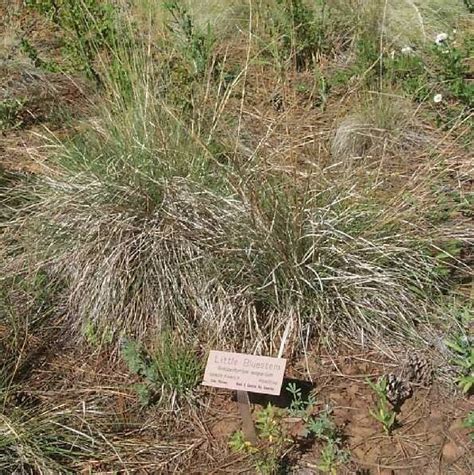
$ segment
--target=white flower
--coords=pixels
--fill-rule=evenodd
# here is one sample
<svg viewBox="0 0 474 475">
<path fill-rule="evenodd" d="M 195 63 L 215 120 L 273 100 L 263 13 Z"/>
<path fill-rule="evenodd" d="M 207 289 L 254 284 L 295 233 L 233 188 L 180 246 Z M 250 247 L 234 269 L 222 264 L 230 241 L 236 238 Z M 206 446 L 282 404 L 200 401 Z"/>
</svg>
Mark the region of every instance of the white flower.
<svg viewBox="0 0 474 475">
<path fill-rule="evenodd" d="M 406 55 L 410 55 L 414 51 L 412 47 L 410 46 L 406 46 L 401 49 L 401 53 Z"/>
<path fill-rule="evenodd" d="M 433 101 L 436 103 L 440 103 L 442 100 L 443 99 L 442 94 L 437 94 L 433 97 Z"/>
<path fill-rule="evenodd" d="M 436 36 L 435 41 L 436 44 L 439 45 L 443 44 L 448 38 L 448 34 L 446 33 L 441 33 Z"/>
</svg>

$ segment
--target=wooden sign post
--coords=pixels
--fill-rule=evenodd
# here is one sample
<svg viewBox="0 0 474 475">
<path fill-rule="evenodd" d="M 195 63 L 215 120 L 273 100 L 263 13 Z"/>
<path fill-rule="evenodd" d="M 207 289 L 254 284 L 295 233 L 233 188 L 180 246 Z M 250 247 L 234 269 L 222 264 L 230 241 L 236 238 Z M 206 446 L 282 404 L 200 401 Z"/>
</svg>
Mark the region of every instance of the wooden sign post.
<svg viewBox="0 0 474 475">
<path fill-rule="evenodd" d="M 237 391 L 237 400 L 242 420 L 244 434 L 247 440 L 253 444 L 257 443 L 257 436 L 251 415 L 249 397 L 248 392 L 276 395 L 280 395 L 286 364 L 286 359 L 218 351 L 211 351 L 208 359 L 202 384 L 208 386 L 222 388 Z"/>
<path fill-rule="evenodd" d="M 252 445 L 256 445 L 258 441 L 256 432 L 254 424 L 252 419 L 250 407 L 250 402 L 248 392 L 237 390 L 237 399 L 239 410 L 241 416 L 242 422 L 242 428 L 245 439 L 249 441 Z"/>
</svg>

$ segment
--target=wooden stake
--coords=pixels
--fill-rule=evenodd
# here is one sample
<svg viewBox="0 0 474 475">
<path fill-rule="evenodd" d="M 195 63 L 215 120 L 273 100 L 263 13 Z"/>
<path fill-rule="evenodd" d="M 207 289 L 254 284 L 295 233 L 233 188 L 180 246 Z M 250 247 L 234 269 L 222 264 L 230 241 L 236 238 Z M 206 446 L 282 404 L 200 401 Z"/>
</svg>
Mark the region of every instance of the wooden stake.
<svg viewBox="0 0 474 475">
<path fill-rule="evenodd" d="M 248 441 L 253 445 L 257 445 L 258 440 L 254 424 L 252 418 L 250 408 L 250 404 L 248 392 L 244 391 L 237 390 L 237 400 L 240 413 L 242 420 L 242 427 L 245 438 Z"/>
</svg>

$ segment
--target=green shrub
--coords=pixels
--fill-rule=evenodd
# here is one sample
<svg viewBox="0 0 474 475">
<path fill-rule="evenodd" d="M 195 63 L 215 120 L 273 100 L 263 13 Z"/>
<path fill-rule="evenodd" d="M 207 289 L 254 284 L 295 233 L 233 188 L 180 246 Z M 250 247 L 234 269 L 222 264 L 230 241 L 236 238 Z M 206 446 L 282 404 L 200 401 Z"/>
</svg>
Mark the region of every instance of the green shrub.
<svg viewBox="0 0 474 475">
<path fill-rule="evenodd" d="M 103 79 L 96 66 L 96 57 L 101 50 L 110 49 L 116 46 L 118 38 L 125 34 L 122 30 L 119 35 L 117 28 L 117 17 L 115 8 L 112 3 L 95 0 L 26 0 L 27 7 L 34 9 L 44 15 L 59 28 L 64 37 L 63 51 L 66 59 L 74 69 L 83 71 L 98 83 L 102 85 Z M 23 38 L 23 47 L 25 51 L 38 67 L 45 67 L 49 70 L 56 70 L 60 67 L 49 61 L 40 59 L 35 49 L 27 38 Z"/>
<path fill-rule="evenodd" d="M 196 26 L 192 17 L 184 5 L 181 0 L 165 1 L 164 6 L 171 17 L 171 22 L 168 23 L 168 27 L 178 41 L 179 48 L 181 53 L 192 65 L 193 73 L 194 77 L 202 77 L 206 72 L 208 68 L 212 52 L 216 39 L 208 22 L 206 30 L 202 30 Z"/>
</svg>

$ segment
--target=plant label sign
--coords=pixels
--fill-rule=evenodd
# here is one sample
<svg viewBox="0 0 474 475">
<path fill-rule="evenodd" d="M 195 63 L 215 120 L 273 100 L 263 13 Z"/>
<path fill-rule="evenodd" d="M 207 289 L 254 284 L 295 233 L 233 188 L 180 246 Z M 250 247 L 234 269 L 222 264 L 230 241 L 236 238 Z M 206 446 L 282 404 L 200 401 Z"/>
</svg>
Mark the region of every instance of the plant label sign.
<svg viewBox="0 0 474 475">
<path fill-rule="evenodd" d="M 233 390 L 267 394 L 272 395 L 279 395 L 281 390 L 286 364 L 286 359 L 218 351 L 211 351 L 206 366 L 204 378 L 202 383 L 203 385 Z"/>
</svg>

